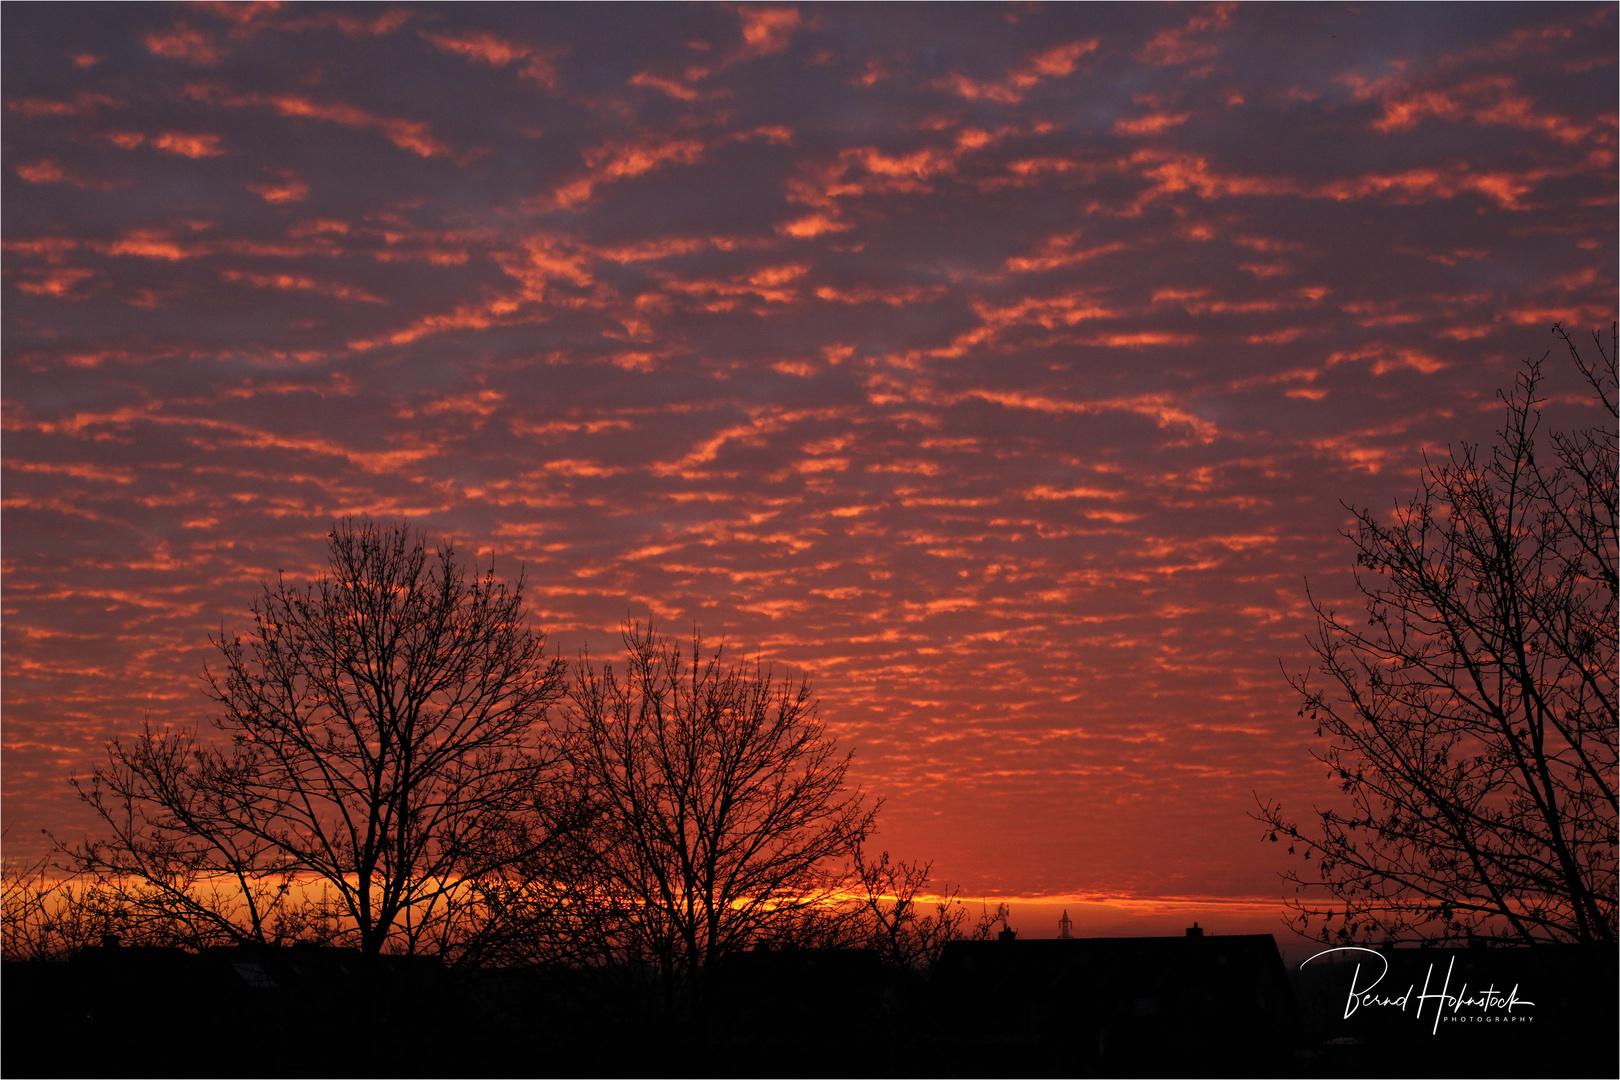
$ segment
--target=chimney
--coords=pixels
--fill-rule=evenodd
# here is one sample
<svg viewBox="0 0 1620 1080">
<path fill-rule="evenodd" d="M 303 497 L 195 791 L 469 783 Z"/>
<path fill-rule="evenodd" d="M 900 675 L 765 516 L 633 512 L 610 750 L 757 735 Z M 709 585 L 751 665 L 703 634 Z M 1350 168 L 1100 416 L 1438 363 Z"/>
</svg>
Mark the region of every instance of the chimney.
<svg viewBox="0 0 1620 1080">
<path fill-rule="evenodd" d="M 119 935 L 115 933 L 107 933 L 102 936 L 102 947 L 105 949 L 115 949 L 120 947 L 121 943 L 121 939 Z"/>
<path fill-rule="evenodd" d="M 1004 924 L 1004 928 L 998 933 L 998 940 L 1002 942 L 1011 942 L 1016 940 L 1017 932 Z"/>
<path fill-rule="evenodd" d="M 1187 928 L 1185 932 L 1187 938 L 1202 938 L 1204 935 L 1204 930 L 1200 928 L 1196 920 L 1192 927 Z"/>
</svg>

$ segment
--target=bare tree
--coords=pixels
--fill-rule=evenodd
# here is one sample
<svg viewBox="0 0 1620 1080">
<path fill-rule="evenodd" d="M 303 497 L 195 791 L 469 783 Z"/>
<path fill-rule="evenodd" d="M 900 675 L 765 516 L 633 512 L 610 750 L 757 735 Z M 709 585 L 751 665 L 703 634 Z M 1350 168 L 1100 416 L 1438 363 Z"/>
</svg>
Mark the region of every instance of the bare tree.
<svg viewBox="0 0 1620 1080">
<path fill-rule="evenodd" d="M 58 874 L 49 855 L 25 862 L 6 860 L 0 868 L 0 954 L 9 960 L 64 960 L 83 949 L 115 939 L 129 945 L 182 947 L 224 942 L 222 938 L 199 936 L 196 926 L 153 890 L 126 883 L 116 886 L 109 883 Z M 321 927 L 310 925 L 300 936 L 307 940 L 322 942 Z"/>
<path fill-rule="evenodd" d="M 563 663 L 545 658 L 543 636 L 524 627 L 520 581 L 509 587 L 490 570 L 469 574 L 447 545 L 430 557 L 421 534 L 362 521 L 342 521 L 329 534 L 329 573 L 304 586 L 278 578 L 254 605 L 251 634 L 218 638 L 222 666 L 204 673 L 207 694 L 220 706 L 213 724 L 224 739 L 206 740 L 189 731 L 155 733 L 148 726 L 132 742 L 112 741 L 107 764 L 74 785 L 111 835 L 60 849 L 74 869 L 119 896 L 127 910 L 181 920 L 191 927 L 195 943 L 338 940 L 358 945 L 368 969 L 382 950 L 415 951 L 454 937 L 455 923 L 474 881 L 513 866 L 535 847 L 531 802 L 540 786 L 547 708 L 563 691 Z"/>
<path fill-rule="evenodd" d="M 563 749 L 569 805 L 588 809 L 590 826 L 570 831 L 569 865 L 550 872 L 553 879 L 570 881 L 601 915 L 596 924 L 603 944 L 618 958 L 652 966 L 671 995 L 697 985 L 703 971 L 729 951 L 795 930 L 808 912 L 831 902 L 842 879 L 834 865 L 871 831 L 875 810 L 845 784 L 851 754 L 841 754 L 815 718 L 815 702 L 806 682 L 778 682 L 767 668 L 727 662 L 719 649 L 707 654 L 695 630 L 688 650 L 635 623 L 622 632 L 626 655 L 622 671 L 581 660 L 570 689 Z"/>
<path fill-rule="evenodd" d="M 998 924 L 1005 930 L 1009 928 L 1011 909 L 1005 902 L 1000 902 L 994 911 L 989 910 L 985 904 L 981 901 L 981 916 L 975 923 L 970 939 L 976 941 L 988 941 Z"/>
<path fill-rule="evenodd" d="M 0 955 L 9 960 L 55 959 L 64 951 L 56 920 L 56 912 L 61 903 L 61 891 L 48 875 L 49 863 L 47 856 L 32 861 L 0 860 Z"/>
<path fill-rule="evenodd" d="M 961 938 L 969 915 L 953 888 L 934 898 L 926 894 L 932 864 L 894 861 L 886 850 L 873 861 L 859 846 L 854 853 L 854 877 L 860 891 L 856 940 L 877 950 L 885 962 L 901 969 L 924 970 L 932 969 L 947 942 Z"/>
<path fill-rule="evenodd" d="M 1380 936 L 1392 939 L 1510 938 L 1524 943 L 1616 941 L 1616 396 L 1615 337 L 1593 336 L 1599 360 L 1589 365 L 1562 328 L 1554 327 L 1611 420 L 1594 428 L 1550 436 L 1551 454 L 1538 457 L 1541 362 L 1529 361 L 1504 401 L 1507 419 L 1491 452 L 1465 445 L 1425 470 L 1421 489 L 1388 525 L 1354 507 L 1357 585 L 1365 600 L 1365 618 L 1345 619 L 1315 599 L 1317 670 L 1290 679 L 1328 746 L 1313 753 L 1339 781 L 1351 809 L 1317 811 L 1318 828 L 1305 830 L 1268 803 L 1257 814 L 1272 841 L 1284 840 L 1316 869 L 1283 874 L 1304 894 L 1292 904 L 1296 928 L 1325 939 Z"/>
</svg>

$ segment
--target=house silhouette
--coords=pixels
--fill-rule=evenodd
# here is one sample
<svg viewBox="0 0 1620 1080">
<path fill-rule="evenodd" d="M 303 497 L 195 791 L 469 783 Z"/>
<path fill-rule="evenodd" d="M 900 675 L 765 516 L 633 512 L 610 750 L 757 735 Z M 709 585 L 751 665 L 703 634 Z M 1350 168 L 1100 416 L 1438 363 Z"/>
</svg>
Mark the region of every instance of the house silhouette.
<svg viewBox="0 0 1620 1080">
<path fill-rule="evenodd" d="M 934 980 L 937 1000 L 972 1000 L 973 1020 L 941 1032 L 941 1049 L 964 1074 L 1149 1071 L 1167 1074 L 1208 1074 L 1219 1061 L 1218 1071 L 1263 1074 L 1287 1069 L 1299 1036 L 1299 1018 L 1288 976 L 1273 938 L 1268 935 L 1212 936 L 1196 925 L 1180 937 L 1085 938 L 1021 940 L 1009 933 L 993 941 L 957 941 L 946 945 Z"/>
</svg>

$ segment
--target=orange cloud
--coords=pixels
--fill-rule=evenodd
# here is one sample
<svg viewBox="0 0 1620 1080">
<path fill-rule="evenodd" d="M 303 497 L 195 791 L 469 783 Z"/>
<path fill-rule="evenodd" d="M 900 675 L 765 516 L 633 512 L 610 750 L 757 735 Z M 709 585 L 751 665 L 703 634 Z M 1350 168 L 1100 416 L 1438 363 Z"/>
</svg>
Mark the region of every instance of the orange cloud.
<svg viewBox="0 0 1620 1080">
<path fill-rule="evenodd" d="M 221 275 L 227 281 L 244 283 L 255 287 L 287 291 L 305 291 L 340 300 L 380 304 L 386 304 L 386 301 L 361 289 L 339 283 L 319 281 L 308 277 L 290 274 L 263 274 L 225 269 Z"/>
<path fill-rule="evenodd" d="M 320 103 L 295 95 L 231 94 L 216 85 L 197 84 L 186 88 L 185 96 L 191 99 L 231 107 L 270 107 L 284 117 L 316 119 L 352 128 L 377 130 L 398 147 L 423 157 L 448 156 L 451 148 L 432 135 L 429 125 L 424 122 L 377 116 L 365 110 L 343 103 Z"/>
<path fill-rule="evenodd" d="M 105 180 L 87 176 L 52 159 L 47 158 L 13 166 L 13 173 L 30 184 L 49 184 L 66 183 L 78 188 L 108 191 L 127 186 L 128 181 Z"/>
<path fill-rule="evenodd" d="M 722 448 L 728 443 L 735 442 L 747 446 L 756 446 L 763 442 L 765 436 L 782 429 L 795 418 L 790 414 L 761 412 L 751 415 L 747 422 L 728 426 L 697 442 L 690 451 L 677 461 L 653 464 L 650 470 L 655 477 L 677 475 L 691 477 L 704 474 L 698 467 L 711 464 L 717 459 Z"/>
<path fill-rule="evenodd" d="M 1474 173 L 1465 163 L 1447 166 L 1415 169 L 1395 174 L 1375 174 L 1327 183 L 1315 193 L 1322 197 L 1343 201 L 1377 195 L 1388 196 L 1399 202 L 1421 202 L 1433 199 L 1450 199 L 1469 192 L 1481 194 L 1507 209 L 1518 209 L 1522 198 L 1532 192 L 1540 181 L 1553 174 L 1551 170 L 1534 170 L 1520 174 L 1504 172 Z"/>
<path fill-rule="evenodd" d="M 862 285 L 847 289 L 824 286 L 815 289 L 815 295 L 824 301 L 847 304 L 859 304 L 880 303 L 893 307 L 898 307 L 931 301 L 943 295 L 945 291 L 943 286 L 926 287 L 893 287 L 887 288 L 871 285 Z"/>
<path fill-rule="evenodd" d="M 521 77 L 532 80 L 549 89 L 555 88 L 557 76 L 552 60 L 557 55 L 556 51 L 547 52 L 538 50 L 528 44 L 502 38 L 488 32 L 472 31 L 457 34 L 428 32 L 420 31 L 421 36 L 441 50 L 498 68 L 504 68 L 518 61 L 526 61 L 519 72 Z"/>
<path fill-rule="evenodd" d="M 658 76 L 650 72 L 639 72 L 629 80 L 630 85 L 654 89 L 678 100 L 689 102 L 699 99 L 702 95 L 698 91 L 679 82 Z"/>
<path fill-rule="evenodd" d="M 164 132 L 152 139 L 152 146 L 165 152 L 194 159 L 224 155 L 225 151 L 219 145 L 223 137 L 216 134 L 191 134 L 176 132 Z"/>
<path fill-rule="evenodd" d="M 1130 119 L 1123 118 L 1117 119 L 1113 125 L 1113 130 L 1116 134 L 1133 135 L 1157 135 L 1186 122 L 1190 117 L 1190 113 L 1169 114 L 1165 113 L 1155 113 L 1144 116 Z"/>
<path fill-rule="evenodd" d="M 707 149 L 702 142 L 687 138 L 664 139 L 654 136 L 648 136 L 638 141 L 605 144 L 588 151 L 584 155 L 589 174 L 562 186 L 553 193 L 552 200 L 556 206 L 564 208 L 574 207 L 588 200 L 598 185 L 649 173 L 669 163 L 691 164 L 701 159 Z"/>
<path fill-rule="evenodd" d="M 989 100 L 1004 104 L 1018 104 L 1026 93 L 1044 80 L 1064 77 L 1075 71 L 1079 58 L 1098 49 L 1099 39 L 1091 38 L 1053 47 L 1034 56 L 1021 66 L 1010 71 L 1002 80 L 980 81 L 955 73 L 929 84 L 933 88 L 949 90 L 968 100 Z"/>
<path fill-rule="evenodd" d="M 1017 159 L 1005 162 L 1004 167 L 1009 176 L 984 178 L 976 181 L 978 187 L 986 192 L 1005 187 L 1028 187 L 1039 183 L 1046 174 L 1060 174 L 1079 169 L 1085 174 L 1091 174 L 1095 170 L 1065 157 L 1047 155 L 1038 157 Z"/>
<path fill-rule="evenodd" d="M 1193 289 L 1167 289 L 1155 290 L 1151 298 L 1152 304 L 1176 303 L 1192 315 L 1219 314 L 1249 314 L 1275 311 L 1284 306 L 1281 301 L 1270 299 L 1259 299 L 1244 301 L 1210 300 L 1206 298 L 1211 291 L 1208 287 Z"/>
<path fill-rule="evenodd" d="M 1109 412 L 1126 412 L 1150 418 L 1160 428 L 1185 427 L 1203 443 L 1211 442 L 1220 434 L 1215 425 L 1182 407 L 1170 394 L 1148 394 L 1094 401 L 1070 401 L 1043 395 L 1008 391 L 972 390 L 961 398 L 976 398 L 1008 407 L 1057 414 L 1091 414 Z"/>
<path fill-rule="evenodd" d="M 868 59 L 863 72 L 851 80 L 851 85 L 869 87 L 889 76 L 889 67 L 879 58 L 873 57 Z"/>
<path fill-rule="evenodd" d="M 61 183 L 68 179 L 67 173 L 60 164 L 50 159 L 41 159 L 40 161 L 14 166 L 13 171 L 27 182 L 35 184 L 48 184 Z"/>
<path fill-rule="evenodd" d="M 181 60 L 199 66 L 214 66 L 224 57 L 226 51 L 210 36 L 183 24 L 178 24 L 167 31 L 153 31 L 145 35 L 144 42 L 149 51 L 154 55 Z"/>
<path fill-rule="evenodd" d="M 279 0 L 193 0 L 192 9 L 206 11 L 217 17 L 235 23 L 240 27 L 251 23 L 262 15 L 272 14 L 283 10 L 284 4 Z"/>
<path fill-rule="evenodd" d="M 130 256 L 168 261 L 177 261 L 205 254 L 205 250 L 189 250 L 182 247 L 172 239 L 168 233 L 160 230 L 132 230 L 110 244 L 98 245 L 106 254 L 118 256 Z"/>
<path fill-rule="evenodd" d="M 271 99 L 267 102 L 283 116 L 304 117 L 329 121 L 343 126 L 376 129 L 397 146 L 423 157 L 443 156 L 449 154 L 449 147 L 432 136 L 429 127 L 425 122 L 379 117 L 358 108 L 343 104 L 320 104 L 290 95 Z"/>
<path fill-rule="evenodd" d="M 580 289 L 590 288 L 594 283 L 587 252 L 567 240 L 543 234 L 536 234 L 526 238 L 517 250 L 496 253 L 495 259 L 505 272 L 521 285 L 521 294 L 527 300 L 538 304 L 546 301 L 548 288 L 553 282 L 562 282 Z"/>
<path fill-rule="evenodd" d="M 780 224 L 775 229 L 779 233 L 797 238 L 810 238 L 830 232 L 846 231 L 852 228 L 850 224 L 842 222 L 827 214 L 817 213 Z"/>
<path fill-rule="evenodd" d="M 1035 324 L 1047 329 L 1074 326 L 1093 319 L 1118 317 L 1120 312 L 1092 296 L 1089 292 L 1083 290 L 1049 297 L 1027 297 L 1012 304 L 1000 306 L 975 306 L 988 328 L 996 330 L 1023 324 Z"/>
<path fill-rule="evenodd" d="M 804 263 L 762 267 L 751 273 L 726 279 L 680 279 L 670 275 L 663 276 L 663 285 L 666 290 L 694 297 L 713 297 L 702 306 L 708 311 L 717 312 L 734 310 L 742 298 L 755 297 L 768 304 L 786 304 L 796 301 L 800 295 L 797 283 L 810 269 Z"/>
<path fill-rule="evenodd" d="M 773 5 L 757 7 L 738 7 L 737 12 L 740 19 L 744 43 L 738 58 L 757 58 L 785 50 L 790 43 L 792 35 L 803 24 L 800 12 L 792 6 Z"/>
<path fill-rule="evenodd" d="M 325 219 L 310 219 L 298 223 L 289 229 L 289 235 L 296 237 L 313 236 L 330 233 L 344 236 L 350 232 L 350 227 L 347 222 Z"/>
<path fill-rule="evenodd" d="M 890 156 L 870 146 L 845 152 L 871 175 L 899 181 L 903 184 L 909 184 L 911 180 L 924 181 L 938 174 L 954 171 L 956 162 L 951 154 L 932 148 L 924 148 L 909 154 Z"/>
<path fill-rule="evenodd" d="M 1125 212 L 1129 217 L 1139 213 L 1149 201 L 1189 191 L 1206 200 L 1238 196 L 1296 196 L 1344 201 L 1372 197 L 1387 197 L 1399 202 L 1421 202 L 1436 199 L 1449 199 L 1471 192 L 1483 195 L 1507 209 L 1517 209 L 1541 181 L 1556 174 L 1551 168 L 1522 172 L 1472 172 L 1466 163 L 1414 169 L 1394 174 L 1372 174 L 1337 180 L 1311 188 L 1285 176 L 1270 177 L 1222 173 L 1199 154 L 1146 148 L 1135 153 L 1126 161 L 1152 183 Z M 1256 272 L 1267 272 L 1267 268 L 1256 266 Z"/>
<path fill-rule="evenodd" d="M 1410 348 L 1397 348 L 1375 343 L 1362 349 L 1336 352 L 1329 355 L 1326 362 L 1328 367 L 1348 362 L 1367 363 L 1373 374 L 1379 376 L 1405 368 L 1424 374 L 1432 374 L 1448 367 L 1447 363 L 1423 351 Z"/>
<path fill-rule="evenodd" d="M 245 184 L 246 189 L 258 195 L 268 203 L 279 204 L 302 201 L 310 192 L 309 186 L 289 171 L 285 171 L 278 180 Z"/>
<path fill-rule="evenodd" d="M 433 33 L 424 30 L 419 32 L 421 36 L 442 50 L 466 57 L 496 67 L 503 67 L 514 61 L 528 56 L 533 51 L 527 45 L 502 39 L 486 32 L 466 32 L 461 34 Z"/>
<path fill-rule="evenodd" d="M 1382 99 L 1383 115 L 1371 125 L 1376 131 L 1389 132 L 1409 130 L 1430 117 L 1453 123 L 1469 121 L 1481 126 L 1498 125 L 1539 132 L 1567 144 L 1579 143 L 1594 129 L 1592 124 L 1575 122 L 1564 116 L 1536 112 L 1534 100 L 1515 92 L 1516 81 L 1511 77 L 1499 75 L 1475 79 L 1446 90 L 1393 90 Z M 1371 94 L 1382 88 L 1381 83 L 1363 87 L 1363 94 Z"/>
<path fill-rule="evenodd" d="M 1223 30 L 1229 25 L 1231 14 L 1237 5 L 1233 3 L 1216 3 L 1191 16 L 1183 26 L 1161 31 L 1146 43 L 1136 54 L 1137 59 L 1155 66 L 1179 65 L 1214 55 L 1218 50 L 1218 46 L 1200 37 L 1207 32 Z"/>
<path fill-rule="evenodd" d="M 21 239 L 7 240 L 3 242 L 3 250 L 27 257 L 43 258 L 49 262 L 60 262 L 66 254 L 78 248 L 78 241 L 67 237 L 53 236 L 47 236 L 31 239 Z"/>
<path fill-rule="evenodd" d="M 448 313 L 420 317 L 401 330 L 375 338 L 350 341 L 348 347 L 358 352 L 366 352 L 385 345 L 404 346 L 426 337 L 463 330 L 476 330 L 498 325 L 511 325 L 535 318 L 520 314 L 525 306 L 523 299 L 509 296 L 498 296 L 481 301 L 461 304 Z"/>
<path fill-rule="evenodd" d="M 1117 501 L 1126 497 L 1125 493 L 1120 491 L 1086 486 L 1075 486 L 1060 488 L 1045 484 L 1040 484 L 1020 493 L 1026 499 L 1046 501 L 1058 501 L 1077 498 Z"/>
<path fill-rule="evenodd" d="M 1086 248 L 1076 247 L 1081 238 L 1081 231 L 1049 236 L 1033 255 L 1009 258 L 1005 263 L 1006 269 L 1017 272 L 1045 271 L 1077 265 L 1098 257 L 1126 249 L 1127 245 L 1122 242 L 1114 242 Z"/>
<path fill-rule="evenodd" d="M 1253 334 L 1246 337 L 1245 342 L 1252 344 L 1288 344 L 1309 333 L 1308 329 L 1303 327 L 1291 327 L 1271 332 Z"/>
<path fill-rule="evenodd" d="M 71 101 L 63 101 L 30 97 L 6 101 L 6 109 L 28 119 L 44 116 L 63 117 L 84 117 L 94 115 L 101 107 L 126 108 L 128 104 L 122 100 L 103 93 L 80 90 Z"/>
<path fill-rule="evenodd" d="M 840 219 L 839 200 L 888 193 L 925 193 L 932 190 L 932 179 L 956 173 L 958 157 L 974 148 L 957 143 L 948 148 L 926 147 L 906 153 L 887 154 L 872 145 L 845 149 L 833 161 L 809 162 L 785 183 L 788 200 L 808 205 L 820 212 L 775 226 L 778 233 L 802 239 L 851 228 Z"/>
<path fill-rule="evenodd" d="M 695 238 L 666 237 L 609 248 L 598 249 L 596 253 L 603 258 L 622 264 L 661 260 L 667 258 L 690 254 L 711 246 L 712 241 Z"/>
<path fill-rule="evenodd" d="M 1099 345 L 1114 348 L 1139 348 L 1153 346 L 1175 346 L 1193 344 L 1199 340 L 1196 335 L 1154 331 L 1139 331 L 1137 332 L 1103 334 L 1086 340 L 1087 344 Z"/>
<path fill-rule="evenodd" d="M 26 272 L 15 280 L 16 287 L 25 294 L 66 299 L 75 298 L 73 294 L 80 284 L 95 276 L 95 271 L 86 268 L 57 267 L 44 270 Z"/>
<path fill-rule="evenodd" d="M 1139 168 L 1143 176 L 1152 182 L 1151 188 L 1137 199 L 1137 208 L 1149 200 L 1167 195 L 1190 191 L 1207 200 L 1231 196 L 1254 195 L 1281 195 L 1297 193 L 1299 189 L 1296 181 L 1281 177 L 1264 177 L 1223 174 L 1215 170 L 1203 156 L 1187 152 L 1150 149 L 1136 151 L 1128 160 L 1130 164 Z"/>
</svg>

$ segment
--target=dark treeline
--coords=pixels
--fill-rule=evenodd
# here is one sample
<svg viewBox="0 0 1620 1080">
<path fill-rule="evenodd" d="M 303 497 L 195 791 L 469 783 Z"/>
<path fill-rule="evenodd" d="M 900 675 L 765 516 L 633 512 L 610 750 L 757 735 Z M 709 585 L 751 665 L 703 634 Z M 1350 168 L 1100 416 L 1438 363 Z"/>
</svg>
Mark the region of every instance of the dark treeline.
<svg viewBox="0 0 1620 1080">
<path fill-rule="evenodd" d="M 929 891 L 929 866 L 868 850 L 879 804 L 847 780 L 851 757 L 824 732 L 809 685 L 706 647 L 696 628 L 684 643 L 632 622 L 624 628 L 622 658 L 564 663 L 524 621 L 522 581 L 506 582 L 407 528 L 346 520 L 330 531 L 328 571 L 311 583 L 265 583 L 246 634 L 221 634 L 203 685 L 215 705 L 212 732 L 151 729 L 108 745 L 108 762 L 74 785 L 103 827 L 32 867 L 7 867 L 3 942 L 8 960 L 63 959 L 116 940 L 127 958 L 146 948 L 271 957 L 250 962 L 286 965 L 287 948 L 339 950 L 343 990 L 332 998 L 346 1047 L 366 1059 L 390 1041 L 399 973 L 433 971 L 446 988 L 557 998 L 546 1010 L 569 1030 L 627 1045 L 588 1017 L 625 1016 L 664 1032 L 662 1047 L 705 1047 L 724 1033 L 714 1006 L 717 982 L 736 953 L 867 950 L 874 963 L 902 978 L 930 967 L 948 940 L 989 936 L 995 917 Z"/>
<path fill-rule="evenodd" d="M 951 940 L 928 969 L 895 966 L 871 948 L 754 948 L 726 953 L 705 970 L 706 1016 L 672 1009 L 656 967 L 554 963 L 449 967 L 440 957 L 383 953 L 367 975 L 357 949 L 314 945 L 208 947 L 199 951 L 108 943 L 79 950 L 66 962 L 5 960 L 3 1069 L 7 1075 L 363 1075 L 390 1076 L 523 1075 L 1446 1076 L 1540 1076 L 1553 1061 L 1562 1076 L 1613 1076 L 1620 1062 L 1612 1036 L 1616 1003 L 1612 953 L 1594 946 L 1410 949 L 1325 956 L 1287 973 L 1270 935 L 1213 936 L 1191 930 L 1186 937 L 1019 940 L 1010 930 L 987 941 Z M 1388 993 L 1453 994 L 1415 1006 L 1351 1000 L 1386 960 Z M 1519 1003 L 1511 1010 L 1476 1005 L 1486 986 Z M 354 1005 L 366 993 L 363 1027 Z"/>
</svg>

